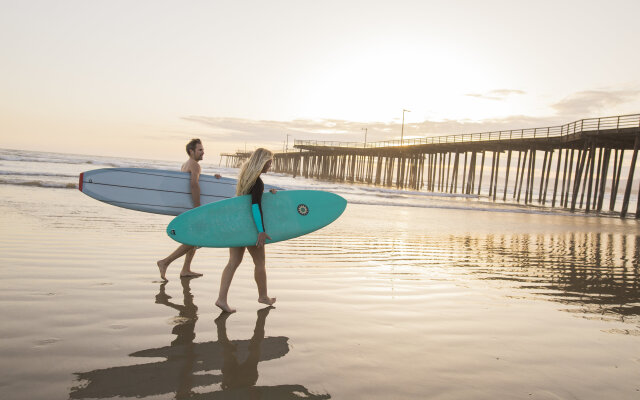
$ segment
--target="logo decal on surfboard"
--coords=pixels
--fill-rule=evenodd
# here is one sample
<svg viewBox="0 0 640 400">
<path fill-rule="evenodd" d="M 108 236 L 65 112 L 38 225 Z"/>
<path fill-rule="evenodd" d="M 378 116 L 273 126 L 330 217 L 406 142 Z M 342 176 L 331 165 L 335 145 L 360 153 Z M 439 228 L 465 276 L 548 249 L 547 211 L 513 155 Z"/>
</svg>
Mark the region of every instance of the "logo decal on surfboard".
<svg viewBox="0 0 640 400">
<path fill-rule="evenodd" d="M 298 213 L 303 216 L 306 216 L 309 212 L 309 207 L 304 204 L 299 204 L 297 208 Z"/>
</svg>

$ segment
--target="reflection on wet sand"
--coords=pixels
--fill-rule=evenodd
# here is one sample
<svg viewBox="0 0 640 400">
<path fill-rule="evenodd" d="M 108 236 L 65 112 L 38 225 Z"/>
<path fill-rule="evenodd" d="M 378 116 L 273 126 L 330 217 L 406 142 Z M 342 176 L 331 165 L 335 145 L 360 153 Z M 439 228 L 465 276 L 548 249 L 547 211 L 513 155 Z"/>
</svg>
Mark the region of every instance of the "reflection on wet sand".
<svg viewBox="0 0 640 400">
<path fill-rule="evenodd" d="M 486 234 L 476 233 L 441 235 L 417 235 L 402 238 L 398 232 L 384 232 L 376 237 L 355 238 L 346 236 L 333 238 L 334 242 L 322 245 L 300 241 L 287 249 L 302 255 L 330 260 L 334 263 L 354 264 L 358 262 L 376 266 L 379 274 L 384 275 L 385 268 L 393 279 L 422 279 L 426 276 L 433 277 L 430 271 L 444 266 L 447 274 L 460 274 L 462 281 L 470 276 L 496 283 L 504 282 L 522 289 L 522 296 L 546 299 L 573 306 L 566 311 L 590 314 L 599 318 L 613 318 L 630 322 L 640 321 L 640 236 L 620 233 L 584 232 L 566 232 L 531 234 L 523 233 Z M 342 251 L 336 252 L 335 247 L 342 247 Z"/>
<path fill-rule="evenodd" d="M 626 235 L 591 233 L 571 233 L 550 235 L 507 235 L 487 236 L 482 244 L 477 240 L 471 240 L 466 243 L 469 251 L 485 248 L 487 252 L 476 261 L 475 273 L 480 275 L 481 279 L 519 281 L 519 287 L 542 297 L 580 308 L 580 312 L 596 313 L 610 318 L 615 317 L 619 319 L 640 319 L 640 262 L 640 236 L 631 237 Z"/>
<path fill-rule="evenodd" d="M 165 358 L 165 361 L 101 369 L 88 372 L 76 373 L 79 384 L 71 389 L 70 399 L 125 397 L 143 397 L 175 393 L 175 399 L 238 399 L 242 398 L 263 399 L 327 399 L 331 396 L 313 394 L 302 385 L 254 386 L 258 378 L 258 363 L 283 357 L 289 352 L 288 337 L 265 337 L 265 323 L 271 307 L 259 310 L 253 337 L 249 340 L 229 340 L 226 333 L 226 320 L 230 314 L 222 314 L 216 319 L 218 342 L 194 343 L 197 311 L 190 288 L 190 278 L 182 278 L 184 304 L 172 303 L 165 290 L 166 283 L 162 283 L 156 298 L 156 303 L 165 305 L 178 311 L 178 316 L 172 332 L 176 337 L 169 346 L 144 350 L 130 354 L 131 357 Z M 242 363 L 237 359 L 236 349 L 249 346 L 249 357 Z"/>
</svg>

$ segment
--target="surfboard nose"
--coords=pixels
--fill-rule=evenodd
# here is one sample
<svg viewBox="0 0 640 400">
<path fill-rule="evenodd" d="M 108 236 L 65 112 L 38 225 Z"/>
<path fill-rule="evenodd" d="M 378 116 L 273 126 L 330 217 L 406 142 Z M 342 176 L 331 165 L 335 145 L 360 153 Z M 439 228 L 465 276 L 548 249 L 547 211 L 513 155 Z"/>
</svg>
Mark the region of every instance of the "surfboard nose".
<svg viewBox="0 0 640 400">
<path fill-rule="evenodd" d="M 346 208 L 347 200 L 341 196 L 331 192 L 310 190 L 301 190 L 300 195 L 301 203 L 297 205 L 298 223 L 302 226 L 312 227 L 311 230 L 317 230 L 331 223 L 340 217 Z"/>
<path fill-rule="evenodd" d="M 331 203 L 331 207 L 335 210 L 336 218 L 337 218 L 343 213 L 346 208 L 347 204 L 347 200 L 341 196 L 337 194 L 330 192 L 326 192 L 326 199 L 323 201 L 328 201 Z"/>
</svg>

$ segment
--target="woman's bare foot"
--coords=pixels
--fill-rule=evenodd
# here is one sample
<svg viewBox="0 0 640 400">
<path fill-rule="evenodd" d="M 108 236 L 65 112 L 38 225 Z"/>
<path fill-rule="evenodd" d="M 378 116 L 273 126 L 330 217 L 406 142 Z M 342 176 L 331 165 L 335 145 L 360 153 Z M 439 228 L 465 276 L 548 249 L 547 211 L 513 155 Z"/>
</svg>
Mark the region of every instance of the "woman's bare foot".
<svg viewBox="0 0 640 400">
<path fill-rule="evenodd" d="M 161 279 L 165 281 L 168 281 L 165 276 L 167 268 L 168 268 L 169 264 L 170 263 L 166 263 L 164 260 L 160 260 L 156 262 L 160 272 Z"/>
<path fill-rule="evenodd" d="M 230 313 L 224 311 L 222 312 L 221 312 L 219 316 L 214 320 L 217 325 L 223 324 L 220 326 L 225 327 L 225 325 L 224 325 L 227 319 L 230 315 Z"/>
<path fill-rule="evenodd" d="M 236 311 L 236 309 L 231 308 L 227 303 L 220 300 L 217 300 L 215 303 L 216 307 L 217 306 L 224 311 L 228 313 L 235 313 Z"/>
<path fill-rule="evenodd" d="M 188 272 L 181 272 L 180 277 L 197 277 L 204 276 L 202 275 L 204 274 L 191 271 L 186 271 Z"/>
<path fill-rule="evenodd" d="M 263 304 L 270 305 L 274 304 L 276 302 L 276 298 L 264 297 L 259 297 L 258 300 L 258 302 Z"/>
</svg>

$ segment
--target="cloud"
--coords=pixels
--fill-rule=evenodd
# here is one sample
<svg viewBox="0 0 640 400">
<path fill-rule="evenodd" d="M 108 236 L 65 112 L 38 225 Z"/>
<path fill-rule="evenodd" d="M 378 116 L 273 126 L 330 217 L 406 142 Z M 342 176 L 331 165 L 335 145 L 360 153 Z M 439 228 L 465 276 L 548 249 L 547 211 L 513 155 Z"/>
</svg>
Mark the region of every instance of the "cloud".
<svg viewBox="0 0 640 400">
<path fill-rule="evenodd" d="M 299 119 L 291 121 L 256 120 L 249 119 L 201 116 L 188 116 L 181 119 L 208 127 L 205 132 L 199 134 L 201 138 L 220 144 L 226 143 L 234 146 L 246 143 L 248 148 L 265 147 L 273 149 L 281 149 L 284 143 L 288 140 L 289 146 L 293 146 L 294 139 L 306 139 L 324 141 L 362 141 L 364 136 L 360 128 L 368 125 L 362 123 L 332 119 L 313 120 L 309 119 Z"/>
<path fill-rule="evenodd" d="M 194 115 L 181 118 L 204 127 L 204 131 L 200 130 L 199 137 L 226 147 L 234 148 L 244 144 L 248 148 L 265 147 L 275 150 L 282 149 L 287 140 L 291 149 L 295 140 L 308 140 L 362 143 L 366 139 L 363 128 L 367 128 L 367 142 L 380 142 L 400 139 L 402 129 L 401 121 L 379 122 L 368 122 L 333 119 L 300 119 L 289 121 L 261 120 L 203 116 Z M 627 104 L 640 98 L 640 90 L 619 90 L 615 91 L 597 90 L 589 90 L 575 93 L 550 106 L 555 113 L 547 116 L 537 117 L 522 115 L 514 115 L 502 118 L 478 120 L 429 120 L 404 124 L 404 138 L 467 134 L 560 126 L 584 118 L 596 117 L 600 113 L 614 114 L 621 109 L 615 107 Z M 484 94 L 470 94 L 466 96 L 497 100 L 504 99 L 508 96 L 525 94 L 525 91 L 502 89 L 488 92 Z"/>
<path fill-rule="evenodd" d="M 263 139 L 271 137 L 275 140 L 280 141 L 288 135 L 297 137 L 318 138 L 318 140 L 334 140 L 341 137 L 365 137 L 362 128 L 367 128 L 368 133 L 377 132 L 390 132 L 395 125 L 399 128 L 401 124 L 376 122 L 370 123 L 332 119 L 300 119 L 289 121 L 255 120 L 249 119 L 199 116 L 188 116 L 181 119 L 205 125 L 210 128 L 209 137 L 221 139 L 230 138 L 241 140 L 248 140 Z M 408 124 L 404 124 L 406 129 Z"/>
<path fill-rule="evenodd" d="M 352 122 L 328 119 L 316 120 L 311 120 L 301 119 L 289 121 L 254 120 L 248 119 L 216 117 L 196 116 L 182 117 L 182 119 L 188 121 L 200 123 L 214 129 L 213 132 L 219 136 L 229 136 L 249 138 L 253 138 L 257 136 L 272 135 L 277 134 L 281 135 L 306 133 L 315 134 L 335 134 L 346 133 L 351 128 L 347 125 L 355 124 Z"/>
<path fill-rule="evenodd" d="M 494 90 L 487 92 L 483 94 L 475 93 L 466 94 L 466 96 L 479 98 L 481 99 L 501 101 L 506 100 L 506 98 L 512 95 L 523 95 L 527 93 L 525 91 L 519 90 L 501 89 L 497 89 L 499 90 Z"/>
<path fill-rule="evenodd" d="M 558 114 L 568 116 L 575 116 L 579 115 L 583 116 L 602 112 L 607 109 L 612 108 L 636 99 L 640 96 L 640 90 L 619 90 L 615 91 L 597 90 L 591 90 L 589 91 L 583 91 L 575 93 L 554 104 L 551 106 Z"/>
<path fill-rule="evenodd" d="M 367 142 L 394 140 L 400 139 L 402 126 L 400 122 L 361 122 L 331 119 L 314 120 L 302 119 L 287 121 L 256 120 L 236 118 L 224 118 L 200 116 L 189 116 L 182 119 L 207 126 L 209 131 L 199 136 L 208 141 L 223 143 L 247 143 L 249 148 L 262 146 L 274 149 L 281 149 L 289 134 L 289 146 L 292 147 L 294 140 L 307 140 L 353 142 L 363 142 L 365 133 L 362 128 L 367 128 Z M 507 118 L 476 121 L 455 120 L 425 121 L 417 123 L 404 123 L 404 138 L 475 133 L 492 131 L 542 127 L 559 125 L 573 121 L 560 120 L 558 116 L 542 118 L 523 116 L 511 116 Z"/>
</svg>

